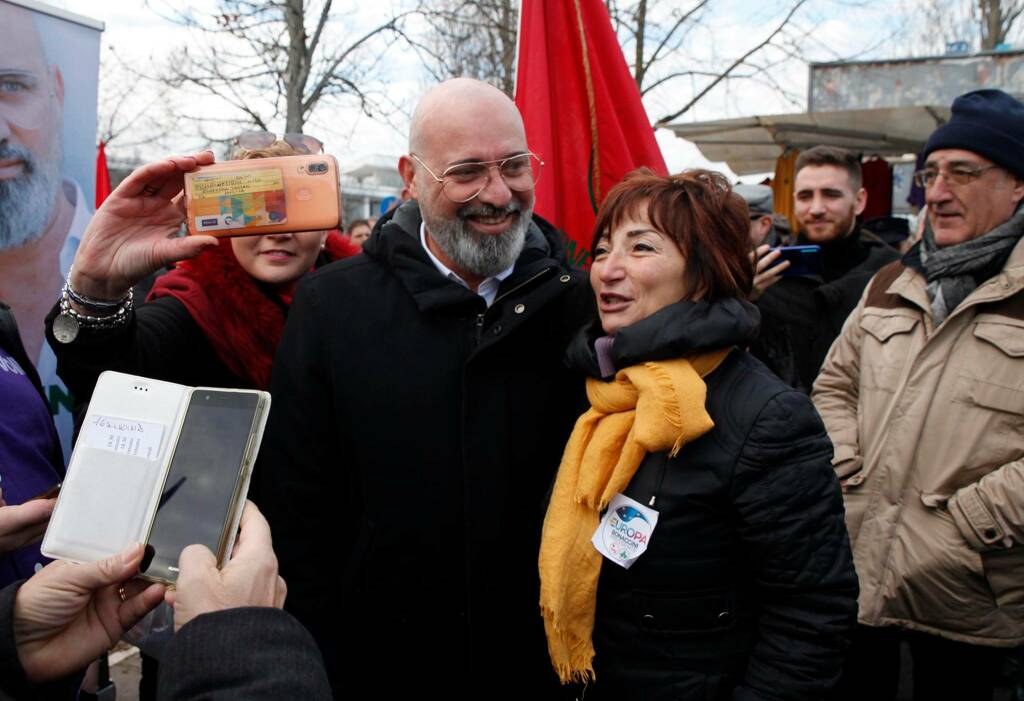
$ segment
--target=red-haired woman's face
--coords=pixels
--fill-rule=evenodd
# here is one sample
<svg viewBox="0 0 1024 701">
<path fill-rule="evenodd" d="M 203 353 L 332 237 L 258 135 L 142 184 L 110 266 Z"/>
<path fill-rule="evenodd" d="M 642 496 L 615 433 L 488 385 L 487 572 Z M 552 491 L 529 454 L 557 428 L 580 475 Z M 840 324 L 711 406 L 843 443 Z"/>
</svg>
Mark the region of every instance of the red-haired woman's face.
<svg viewBox="0 0 1024 701">
<path fill-rule="evenodd" d="M 590 274 L 591 283 L 597 297 L 599 315 L 604 331 L 611 334 L 651 315 L 664 307 L 682 300 L 685 294 L 684 275 L 685 260 L 676 242 L 669 236 L 657 230 L 647 221 L 644 204 L 639 207 L 641 211 L 623 219 L 611 233 L 600 238 L 594 248 L 594 257 Z"/>
</svg>

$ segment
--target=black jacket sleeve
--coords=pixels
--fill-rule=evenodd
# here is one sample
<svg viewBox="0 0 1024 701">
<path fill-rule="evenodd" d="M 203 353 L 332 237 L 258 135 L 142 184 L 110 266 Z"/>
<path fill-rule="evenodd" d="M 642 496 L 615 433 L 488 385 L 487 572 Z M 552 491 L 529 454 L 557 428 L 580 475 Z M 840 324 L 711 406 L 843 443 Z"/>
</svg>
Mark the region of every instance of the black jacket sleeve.
<svg viewBox="0 0 1024 701">
<path fill-rule="evenodd" d="M 87 402 L 102 371 L 111 370 L 189 384 L 197 384 L 190 379 L 189 369 L 207 363 L 213 352 L 208 340 L 182 303 L 173 297 L 164 297 L 140 305 L 131 313 L 128 322 L 120 328 L 99 330 L 83 329 L 71 344 L 61 344 L 53 336 L 53 323 L 59 312 L 59 304 L 52 309 L 46 319 L 46 337 L 57 358 L 57 372 L 78 402 Z"/>
<path fill-rule="evenodd" d="M 759 602 L 756 637 L 742 686 L 733 693 L 736 701 L 799 701 L 823 698 L 839 678 L 848 634 L 856 622 L 858 585 L 847 535 L 841 491 L 831 465 L 832 447 L 823 425 L 808 397 L 793 390 L 776 394 L 762 409 L 747 437 L 735 469 L 733 496 Z"/>
<path fill-rule="evenodd" d="M 6 587 L 0 591 L 0 700 L 34 698 L 33 690 L 26 677 L 18 657 L 13 628 L 13 618 L 15 599 L 22 582 L 17 582 Z"/>
<path fill-rule="evenodd" d="M 72 674 L 65 678 L 42 684 L 32 684 L 27 678 L 18 656 L 13 626 L 15 599 L 23 582 L 19 581 L 0 590 L 0 701 L 52 701 L 62 699 L 74 699 L 81 679 L 81 674 Z"/>
<path fill-rule="evenodd" d="M 158 698 L 162 701 L 250 699 L 256 700 L 299 699 L 314 701 L 331 699 L 331 693 L 319 651 L 308 632 L 290 615 L 277 609 L 252 607 L 231 609 L 199 616 L 176 633 L 168 644 L 160 664 Z"/>
</svg>

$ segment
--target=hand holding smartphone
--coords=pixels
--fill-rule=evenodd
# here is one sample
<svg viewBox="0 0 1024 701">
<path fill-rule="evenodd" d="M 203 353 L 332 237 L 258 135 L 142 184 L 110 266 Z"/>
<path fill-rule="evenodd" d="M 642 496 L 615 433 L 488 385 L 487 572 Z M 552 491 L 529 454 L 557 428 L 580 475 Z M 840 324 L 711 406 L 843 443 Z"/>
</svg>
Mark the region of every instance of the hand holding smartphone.
<svg viewBox="0 0 1024 701">
<path fill-rule="evenodd" d="M 809 245 L 802 245 L 775 247 L 770 250 L 780 252 L 779 262 L 786 261 L 790 263 L 789 267 L 780 274 L 784 277 L 818 275 L 822 273 L 821 249 L 820 245 L 811 244 Z"/>
<path fill-rule="evenodd" d="M 222 565 L 230 555 L 271 400 L 267 392 L 189 387 L 120 373 L 104 372 L 97 383 L 42 545 L 43 555 L 78 562 L 92 562 L 116 554 L 135 542 L 148 544 L 153 555 L 141 574 L 149 580 L 171 583 L 177 580 L 179 553 L 194 542 L 209 547 Z"/>
<path fill-rule="evenodd" d="M 260 397 L 253 393 L 198 388 L 192 392 L 173 456 L 171 460 L 147 543 L 153 550 L 153 556 L 142 572 L 144 577 L 173 584 L 179 573 L 178 560 L 183 549 L 192 544 L 204 545 L 217 555 L 219 564 L 226 560 L 229 542 L 233 541 L 240 514 L 240 490 L 247 478 L 246 459 L 260 411 Z"/>
<path fill-rule="evenodd" d="M 776 250 L 771 249 L 768 244 L 762 244 L 749 253 L 750 260 L 754 267 L 754 277 L 748 299 L 753 302 L 759 299 L 765 291 L 780 280 L 783 272 L 790 266 L 789 261 L 779 261 L 780 253 Z"/>
<path fill-rule="evenodd" d="M 247 501 L 240 523 L 237 543 L 230 559 L 219 571 L 209 552 L 203 548 L 190 546 L 183 551 L 180 558 L 182 572 L 177 580 L 175 589 L 167 592 L 166 601 L 174 607 L 174 626 L 176 631 L 198 615 L 223 609 L 243 606 L 282 607 L 288 590 L 284 581 L 279 575 L 268 523 L 253 503 Z"/>
</svg>

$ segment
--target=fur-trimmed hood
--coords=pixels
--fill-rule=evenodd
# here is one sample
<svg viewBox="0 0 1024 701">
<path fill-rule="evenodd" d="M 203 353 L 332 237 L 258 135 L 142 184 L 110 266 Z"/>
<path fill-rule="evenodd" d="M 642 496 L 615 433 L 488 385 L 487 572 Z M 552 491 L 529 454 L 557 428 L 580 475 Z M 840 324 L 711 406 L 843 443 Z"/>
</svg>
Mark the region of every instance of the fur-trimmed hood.
<svg viewBox="0 0 1024 701">
<path fill-rule="evenodd" d="M 240 266 L 229 242 L 222 242 L 219 246 L 209 249 L 193 259 L 179 262 L 176 267 L 156 280 L 146 301 L 171 295 L 182 303 L 209 340 L 218 357 L 249 388 L 268 389 L 273 358 L 282 334 L 294 287 L 283 290 L 258 282 Z M 331 231 L 316 267 L 357 254 L 361 250 L 347 237 Z"/>
</svg>

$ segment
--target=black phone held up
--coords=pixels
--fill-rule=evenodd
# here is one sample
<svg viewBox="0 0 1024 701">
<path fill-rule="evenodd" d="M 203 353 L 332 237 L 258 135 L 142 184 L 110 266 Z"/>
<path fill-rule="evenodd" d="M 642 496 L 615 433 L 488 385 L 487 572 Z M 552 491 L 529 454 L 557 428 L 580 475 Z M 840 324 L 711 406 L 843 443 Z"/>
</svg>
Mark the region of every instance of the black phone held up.
<svg viewBox="0 0 1024 701">
<path fill-rule="evenodd" d="M 227 531 L 246 473 L 250 439 L 259 411 L 259 397 L 252 393 L 196 389 L 191 395 L 175 450 L 170 463 L 148 541 L 153 550 L 153 557 L 143 573 L 147 578 L 168 582 L 177 581 L 179 555 L 186 546 L 199 543 L 206 546 L 219 558 L 230 535 Z"/>
<path fill-rule="evenodd" d="M 781 273 L 781 277 L 813 276 L 822 274 L 821 247 L 815 244 L 805 245 L 787 246 L 772 248 L 771 251 L 780 251 L 780 255 L 775 264 L 779 265 L 784 261 L 790 261 L 789 267 Z"/>
</svg>

